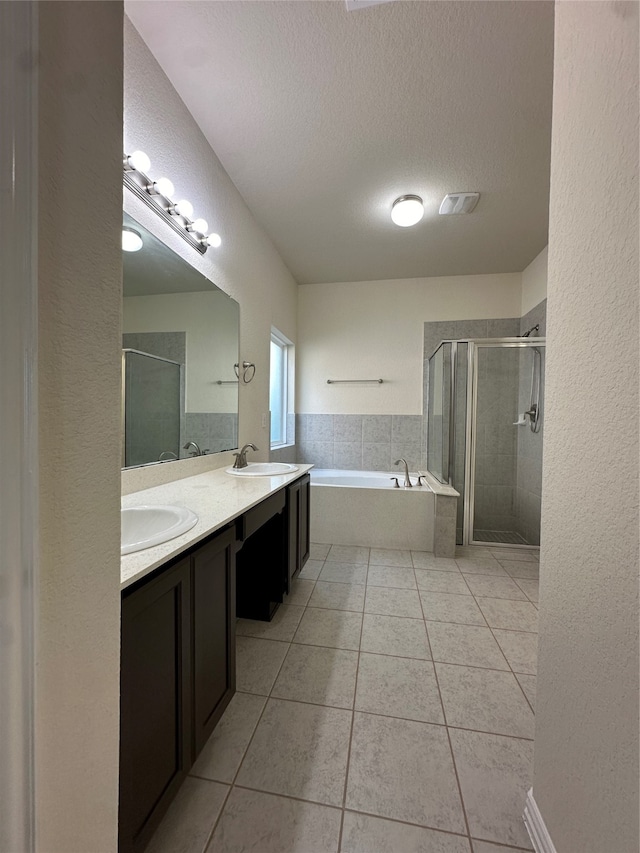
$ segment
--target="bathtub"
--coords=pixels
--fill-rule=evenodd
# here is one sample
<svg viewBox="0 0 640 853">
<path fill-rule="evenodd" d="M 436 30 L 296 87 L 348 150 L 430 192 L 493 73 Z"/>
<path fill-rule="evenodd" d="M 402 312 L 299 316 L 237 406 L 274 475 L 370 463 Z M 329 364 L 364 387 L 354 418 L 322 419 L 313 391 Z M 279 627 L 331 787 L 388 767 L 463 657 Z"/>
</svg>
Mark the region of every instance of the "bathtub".
<svg viewBox="0 0 640 853">
<path fill-rule="evenodd" d="M 318 469 L 310 470 L 311 480 L 311 538 L 312 542 L 385 548 L 434 551 L 434 537 L 436 496 L 429 486 L 396 489 L 390 477 L 398 477 L 401 484 L 404 476 L 398 472 L 378 472 Z M 411 474 L 412 483 L 417 480 L 417 474 Z"/>
</svg>

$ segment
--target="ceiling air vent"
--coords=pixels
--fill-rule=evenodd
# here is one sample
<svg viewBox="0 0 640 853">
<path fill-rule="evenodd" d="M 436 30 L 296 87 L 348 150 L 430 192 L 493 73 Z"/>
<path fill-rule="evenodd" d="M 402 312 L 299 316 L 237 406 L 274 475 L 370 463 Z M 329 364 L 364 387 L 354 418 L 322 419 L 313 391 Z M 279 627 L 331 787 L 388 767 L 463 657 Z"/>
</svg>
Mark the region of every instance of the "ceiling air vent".
<svg viewBox="0 0 640 853">
<path fill-rule="evenodd" d="M 395 0 L 345 0 L 347 11 L 353 11 L 379 4 L 392 2 Z"/>
<path fill-rule="evenodd" d="M 440 205 L 439 212 L 442 215 L 465 214 L 471 213 L 476 206 L 480 196 L 479 192 L 460 192 L 447 194 Z"/>
</svg>

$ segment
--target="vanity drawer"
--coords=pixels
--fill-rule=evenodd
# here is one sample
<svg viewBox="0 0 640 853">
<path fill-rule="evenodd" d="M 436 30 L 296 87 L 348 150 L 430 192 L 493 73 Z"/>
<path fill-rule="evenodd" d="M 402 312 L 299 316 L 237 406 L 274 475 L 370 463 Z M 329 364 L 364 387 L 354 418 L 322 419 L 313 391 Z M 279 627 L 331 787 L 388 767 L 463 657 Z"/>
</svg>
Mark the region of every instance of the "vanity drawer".
<svg viewBox="0 0 640 853">
<path fill-rule="evenodd" d="M 248 511 L 236 519 L 236 533 L 237 539 L 243 542 L 250 536 L 258 530 L 275 515 L 283 511 L 286 503 L 286 490 L 282 489 L 276 493 Z"/>
</svg>

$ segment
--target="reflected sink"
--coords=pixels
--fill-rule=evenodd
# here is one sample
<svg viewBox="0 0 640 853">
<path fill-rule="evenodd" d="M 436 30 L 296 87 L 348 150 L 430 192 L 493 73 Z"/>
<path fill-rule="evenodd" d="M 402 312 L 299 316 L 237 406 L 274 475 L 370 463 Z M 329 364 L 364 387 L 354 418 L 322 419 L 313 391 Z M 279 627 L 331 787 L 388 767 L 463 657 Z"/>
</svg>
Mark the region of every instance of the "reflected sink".
<svg viewBox="0 0 640 853">
<path fill-rule="evenodd" d="M 121 555 L 127 554 L 148 548 L 168 541 L 184 533 L 193 527 L 198 522 L 198 516 L 192 511 L 185 507 L 167 506 L 140 506 L 121 509 Z"/>
<path fill-rule="evenodd" d="M 288 474 L 298 470 L 298 466 L 286 463 L 270 462 L 268 463 L 249 463 L 246 467 L 239 469 L 231 468 L 225 469 L 227 473 L 239 476 L 272 476 Z"/>
</svg>

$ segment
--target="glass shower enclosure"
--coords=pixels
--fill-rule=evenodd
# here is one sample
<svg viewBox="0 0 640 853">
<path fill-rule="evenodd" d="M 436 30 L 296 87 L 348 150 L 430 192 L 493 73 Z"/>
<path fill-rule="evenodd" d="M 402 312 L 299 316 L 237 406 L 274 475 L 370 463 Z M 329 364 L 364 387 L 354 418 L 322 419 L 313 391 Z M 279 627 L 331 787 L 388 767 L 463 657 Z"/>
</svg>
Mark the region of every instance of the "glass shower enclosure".
<svg viewBox="0 0 640 853">
<path fill-rule="evenodd" d="M 460 494 L 457 522 L 457 544 L 484 544 L 488 542 L 513 547 L 538 547 L 540 539 L 540 521 L 545 338 L 518 338 L 442 341 L 428 360 L 427 468 L 439 481 L 453 486 Z"/>
</svg>

